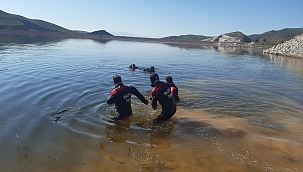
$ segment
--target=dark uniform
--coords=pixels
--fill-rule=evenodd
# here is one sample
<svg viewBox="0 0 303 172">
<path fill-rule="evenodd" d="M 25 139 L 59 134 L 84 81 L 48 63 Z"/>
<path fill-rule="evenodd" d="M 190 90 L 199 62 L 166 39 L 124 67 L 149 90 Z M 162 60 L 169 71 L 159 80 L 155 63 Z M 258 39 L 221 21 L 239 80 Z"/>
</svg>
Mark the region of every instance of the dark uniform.
<svg viewBox="0 0 303 172">
<path fill-rule="evenodd" d="M 152 86 L 156 87 L 151 91 L 152 99 L 152 107 L 155 109 L 157 109 L 157 102 L 158 100 L 161 106 L 162 106 L 162 110 L 158 117 L 153 121 L 155 122 L 166 121 L 174 115 L 176 111 L 176 103 L 172 92 L 169 84 L 164 82 L 159 81 L 158 75 L 155 73 L 153 73 L 150 77 L 152 83 L 151 87 Z"/>
<path fill-rule="evenodd" d="M 111 91 L 110 95 L 107 100 L 107 103 L 110 104 L 115 104 L 116 109 L 117 113 L 117 116 L 112 119 L 116 119 L 115 120 L 123 119 L 131 115 L 132 114 L 131 101 L 131 94 L 133 94 L 139 98 L 143 103 L 147 105 L 148 104 L 148 100 L 146 100 L 142 94 L 134 87 L 130 86 L 125 86 L 123 83 L 119 83 L 115 85 L 115 89 Z"/>
<path fill-rule="evenodd" d="M 179 101 L 180 99 L 178 95 L 178 87 L 175 85 L 171 76 L 167 76 L 166 79 L 167 83 L 170 85 L 171 89 L 171 90 L 173 93 L 173 95 L 175 99 L 175 101 Z"/>
</svg>

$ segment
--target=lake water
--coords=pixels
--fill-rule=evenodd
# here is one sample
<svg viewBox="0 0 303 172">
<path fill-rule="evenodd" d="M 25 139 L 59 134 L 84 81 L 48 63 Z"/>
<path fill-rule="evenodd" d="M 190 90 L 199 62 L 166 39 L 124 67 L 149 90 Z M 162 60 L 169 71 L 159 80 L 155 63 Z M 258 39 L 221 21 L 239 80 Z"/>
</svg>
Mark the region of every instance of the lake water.
<svg viewBox="0 0 303 172">
<path fill-rule="evenodd" d="M 0 43 L 0 150 L 0 171 L 52 171 L 56 172 L 95 171 L 252 171 L 303 171 L 303 59 L 263 56 L 258 50 L 233 48 L 192 46 L 186 45 L 171 45 L 152 43 L 113 41 L 99 41 L 75 39 L 69 39 L 54 42 L 8 43 Z M 112 75 L 120 74 L 125 85 L 135 86 L 146 98 L 150 97 L 151 88 L 148 74 L 140 70 L 130 71 L 128 66 L 133 63 L 140 67 L 154 66 L 162 81 L 170 74 L 178 87 L 181 100 L 178 104 L 176 114 L 169 120 L 160 124 L 153 124 L 152 120 L 158 116 L 160 106 L 156 111 L 140 102 L 136 97 L 132 96 L 133 115 L 128 119 L 114 123 L 109 118 L 115 115 L 114 105 L 106 105 L 106 99 L 113 88 Z"/>
</svg>

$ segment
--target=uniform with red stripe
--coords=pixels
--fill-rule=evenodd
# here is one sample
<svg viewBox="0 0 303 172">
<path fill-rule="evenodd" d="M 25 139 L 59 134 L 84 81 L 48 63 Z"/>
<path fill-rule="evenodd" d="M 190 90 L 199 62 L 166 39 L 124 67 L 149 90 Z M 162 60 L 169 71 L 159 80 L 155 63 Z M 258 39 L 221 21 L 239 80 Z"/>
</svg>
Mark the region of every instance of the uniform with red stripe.
<svg viewBox="0 0 303 172">
<path fill-rule="evenodd" d="M 170 118 L 175 114 L 176 110 L 176 103 L 171 90 L 170 85 L 164 82 L 160 81 L 157 80 L 156 82 L 152 81 L 154 79 L 151 79 L 152 83 L 154 82 L 156 84 L 151 84 L 155 86 L 155 88 L 151 91 L 152 99 L 152 106 L 155 110 L 157 107 L 157 102 L 158 100 L 161 106 L 162 106 L 162 110 L 161 112 L 155 121 L 156 122 L 164 121 L 169 119 Z"/>
<path fill-rule="evenodd" d="M 107 103 L 110 104 L 115 104 L 116 110 L 117 110 L 117 114 L 116 119 L 121 119 L 126 118 L 126 117 L 131 115 L 132 114 L 131 101 L 131 94 L 133 94 L 139 98 L 143 103 L 148 104 L 148 100 L 146 100 L 142 94 L 134 87 L 130 86 L 127 86 L 122 83 L 119 83 L 115 85 L 115 89 L 111 91 L 110 95 L 107 100 Z"/>
</svg>

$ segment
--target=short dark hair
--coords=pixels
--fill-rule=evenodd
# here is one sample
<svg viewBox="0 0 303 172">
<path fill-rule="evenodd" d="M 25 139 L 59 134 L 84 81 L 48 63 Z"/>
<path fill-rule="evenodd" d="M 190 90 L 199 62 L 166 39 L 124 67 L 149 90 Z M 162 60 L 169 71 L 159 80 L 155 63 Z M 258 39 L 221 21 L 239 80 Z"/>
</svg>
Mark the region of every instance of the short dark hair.
<svg viewBox="0 0 303 172">
<path fill-rule="evenodd" d="M 166 80 L 168 83 L 172 83 L 173 81 L 172 77 L 171 76 L 167 76 L 166 79 Z"/>
<path fill-rule="evenodd" d="M 155 72 L 154 66 L 151 66 L 149 70 L 149 72 Z"/>
<path fill-rule="evenodd" d="M 122 82 L 121 76 L 118 75 L 114 75 L 113 78 L 114 83 L 117 83 Z"/>
</svg>

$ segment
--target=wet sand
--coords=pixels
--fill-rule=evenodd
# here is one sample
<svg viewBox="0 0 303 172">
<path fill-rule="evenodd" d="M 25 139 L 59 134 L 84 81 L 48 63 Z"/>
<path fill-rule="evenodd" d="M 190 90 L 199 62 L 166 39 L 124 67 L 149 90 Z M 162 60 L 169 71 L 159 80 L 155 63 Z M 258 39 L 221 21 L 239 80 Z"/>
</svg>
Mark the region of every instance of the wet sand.
<svg viewBox="0 0 303 172">
<path fill-rule="evenodd" d="M 90 171 L 303 171 L 303 151 L 302 147 L 303 135 L 303 120 L 299 118 L 287 118 L 280 122 L 284 125 L 278 130 L 270 129 L 243 119 L 230 117 L 221 118 L 200 110 L 188 110 L 179 108 L 175 116 L 170 120 L 158 125 L 153 124 L 141 116 L 135 115 L 128 119 L 114 124 L 107 125 L 105 129 L 99 129 L 100 139 L 73 132 L 64 128 L 59 128 L 55 131 L 50 131 L 44 136 L 32 143 L 37 134 L 31 134 L 29 138 L 15 138 L 16 142 L 11 154 L 2 161 L 7 163 L 1 165 L 1 170 L 8 171 Z M 23 145 L 17 144 L 22 139 Z M 42 146 L 39 142 L 47 143 Z M 79 127 L 84 127 L 79 122 Z"/>
</svg>

